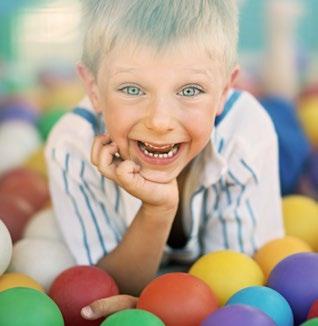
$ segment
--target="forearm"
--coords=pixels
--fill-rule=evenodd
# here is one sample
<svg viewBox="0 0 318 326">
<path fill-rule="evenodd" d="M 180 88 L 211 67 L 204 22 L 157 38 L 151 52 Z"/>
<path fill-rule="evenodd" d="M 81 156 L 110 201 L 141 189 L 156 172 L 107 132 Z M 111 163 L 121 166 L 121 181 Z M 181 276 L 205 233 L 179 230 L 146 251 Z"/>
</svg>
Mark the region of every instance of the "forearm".
<svg viewBox="0 0 318 326">
<path fill-rule="evenodd" d="M 137 295 L 145 286 L 155 276 L 158 269 L 164 248 L 176 213 L 176 209 L 161 210 L 157 208 L 155 209 L 149 209 L 148 207 L 142 206 L 125 235 L 121 243 L 109 254 L 101 259 L 97 265 L 111 274 L 116 281 L 122 293 L 132 294 Z"/>
</svg>

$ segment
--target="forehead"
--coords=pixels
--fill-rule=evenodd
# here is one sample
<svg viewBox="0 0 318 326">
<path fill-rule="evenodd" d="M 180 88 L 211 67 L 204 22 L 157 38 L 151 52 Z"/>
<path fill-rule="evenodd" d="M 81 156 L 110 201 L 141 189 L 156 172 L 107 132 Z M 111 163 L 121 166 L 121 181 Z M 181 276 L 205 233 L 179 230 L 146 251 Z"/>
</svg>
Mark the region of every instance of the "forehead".
<svg viewBox="0 0 318 326">
<path fill-rule="evenodd" d="M 211 54 L 207 49 L 192 42 L 182 42 L 174 46 L 170 46 L 160 50 L 154 48 L 154 47 L 142 45 L 137 46 L 132 44 L 125 47 L 116 47 L 105 57 L 101 64 L 100 69 L 109 76 L 113 76 L 124 73 L 129 73 L 153 71 L 161 71 L 164 69 L 172 69 L 176 71 L 186 71 L 192 74 L 207 74 L 212 71 L 214 73 L 223 71 L 224 67 L 223 61 L 216 55 Z"/>
</svg>

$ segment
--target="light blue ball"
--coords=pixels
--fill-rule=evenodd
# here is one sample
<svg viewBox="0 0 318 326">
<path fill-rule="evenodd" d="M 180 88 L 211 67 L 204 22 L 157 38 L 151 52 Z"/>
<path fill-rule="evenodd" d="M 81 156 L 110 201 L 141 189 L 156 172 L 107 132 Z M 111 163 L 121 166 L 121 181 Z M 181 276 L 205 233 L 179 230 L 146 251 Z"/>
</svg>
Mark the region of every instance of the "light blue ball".
<svg viewBox="0 0 318 326">
<path fill-rule="evenodd" d="M 227 301 L 226 305 L 239 304 L 245 304 L 257 308 L 261 310 L 273 319 L 278 326 L 293 326 L 293 314 L 290 306 L 285 298 L 281 294 L 274 290 L 270 288 L 263 286 L 251 286 L 253 287 L 248 287 L 241 290 L 236 293 Z"/>
</svg>

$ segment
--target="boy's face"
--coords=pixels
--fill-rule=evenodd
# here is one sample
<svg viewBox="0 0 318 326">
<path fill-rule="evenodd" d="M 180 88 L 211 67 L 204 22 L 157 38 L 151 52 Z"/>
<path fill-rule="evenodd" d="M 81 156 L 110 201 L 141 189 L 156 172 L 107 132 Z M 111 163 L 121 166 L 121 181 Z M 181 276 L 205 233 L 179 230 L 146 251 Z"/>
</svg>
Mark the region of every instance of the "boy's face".
<svg viewBox="0 0 318 326">
<path fill-rule="evenodd" d="M 215 116 L 222 111 L 227 92 L 234 78 L 235 72 L 227 79 L 219 61 L 211 59 L 207 53 L 194 47 L 177 47 L 165 55 L 155 56 L 152 49 L 144 47 L 136 51 L 126 48 L 119 51 L 112 51 L 102 63 L 98 73 L 97 80 L 89 84 L 81 74 L 88 88 L 88 92 L 96 110 L 103 113 L 106 127 L 112 139 L 118 146 L 122 158 L 132 160 L 141 166 L 141 174 L 147 179 L 155 182 L 166 183 L 177 177 L 183 169 L 205 146 L 209 140 L 214 123 Z"/>
</svg>

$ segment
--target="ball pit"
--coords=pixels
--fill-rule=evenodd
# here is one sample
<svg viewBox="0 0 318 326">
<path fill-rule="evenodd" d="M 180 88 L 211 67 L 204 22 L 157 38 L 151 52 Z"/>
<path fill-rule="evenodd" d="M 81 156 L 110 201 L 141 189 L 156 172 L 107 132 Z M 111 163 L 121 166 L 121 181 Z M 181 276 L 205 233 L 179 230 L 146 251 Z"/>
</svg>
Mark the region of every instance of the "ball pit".
<svg viewBox="0 0 318 326">
<path fill-rule="evenodd" d="M 0 325 L 11 326 L 33 326 L 37 325 L 54 326 L 64 326 L 63 318 L 61 313 L 56 304 L 45 294 L 39 291 L 30 288 L 16 287 L 0 292 Z"/>
<path fill-rule="evenodd" d="M 211 253 L 203 256 L 196 261 L 190 269 L 189 273 L 201 279 L 209 285 L 218 298 L 221 305 L 222 305 L 235 293 L 244 287 L 256 285 L 263 285 L 264 281 L 264 276 L 261 269 L 254 260 L 247 255 L 229 250 L 224 250 Z"/>
<path fill-rule="evenodd" d="M 228 301 L 225 305 L 240 304 L 249 305 L 262 311 L 266 314 L 273 319 L 277 326 L 293 326 L 293 313 L 288 303 L 284 297 L 276 291 L 270 288 L 263 286 L 256 286 L 254 287 L 248 287 L 241 290 L 234 294 Z"/>
<path fill-rule="evenodd" d="M 312 250 L 308 244 L 302 240 L 298 238 L 289 236 L 285 236 L 285 237 L 278 239 L 273 240 L 267 243 L 257 251 L 254 257 L 255 260 L 262 269 L 264 273 L 266 280 L 272 270 L 280 261 L 289 256 L 296 253 L 305 252 L 311 252 Z"/>
<path fill-rule="evenodd" d="M 9 265 L 11 259 L 12 253 L 12 242 L 9 231 L 8 230 L 6 226 L 2 221 L 0 218 L 0 275 L 1 275 L 5 272 Z"/>
<path fill-rule="evenodd" d="M 65 322 L 65 326 L 99 326 L 103 319 L 98 319 L 92 322 L 81 317 L 80 312 L 82 308 L 96 300 L 119 294 L 118 293 L 118 288 L 111 276 L 104 271 L 94 266 L 77 266 L 64 270 L 54 281 L 49 290 L 49 295 L 57 304 L 62 312 Z"/>
<path fill-rule="evenodd" d="M 260 310 L 253 307 L 246 305 L 236 304 L 223 307 L 210 315 L 204 320 L 201 326 L 244 326 L 252 325 L 255 326 L 276 326 L 274 321 L 270 317 Z"/>
<path fill-rule="evenodd" d="M 318 253 L 299 253 L 290 256 L 281 261 L 272 271 L 268 280 L 267 285 L 281 294 L 289 303 L 293 311 L 295 322 L 297 325 L 306 320 L 306 317 L 312 304 L 318 297 Z"/>
<path fill-rule="evenodd" d="M 112 315 L 102 322 L 100 326 L 165 326 L 164 324 L 158 317 L 147 311 L 142 310 L 138 309 L 127 309 L 116 313 Z"/>
<path fill-rule="evenodd" d="M 284 222 L 287 235 L 293 236 L 299 238 L 308 243 L 311 248 L 315 251 L 318 251 L 318 206 L 316 202 L 312 199 L 308 197 L 297 195 L 292 195 L 283 198 L 283 210 Z"/>
<path fill-rule="evenodd" d="M 211 312 L 217 309 L 218 305 L 216 296 L 206 284 L 198 278 L 186 273 L 177 272 L 175 273 L 169 273 L 159 276 L 148 284 L 141 293 L 140 297 L 137 304 L 137 308 L 149 311 L 157 316 L 163 321 L 166 326 L 173 326 L 177 325 L 188 326 L 199 326 L 203 319 L 207 317 Z"/>
</svg>

